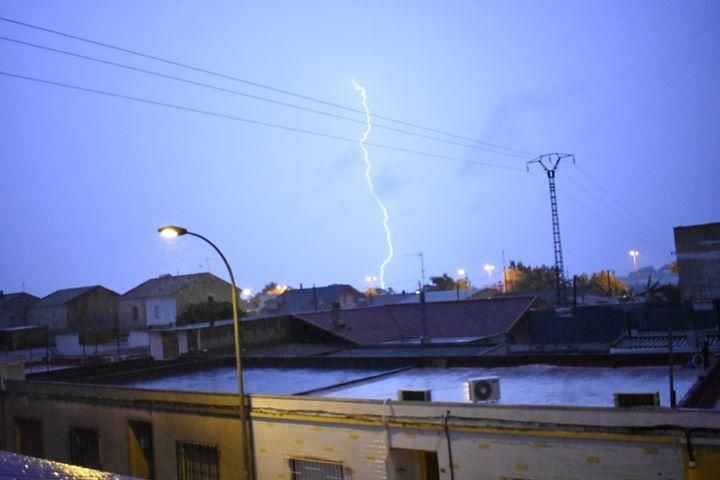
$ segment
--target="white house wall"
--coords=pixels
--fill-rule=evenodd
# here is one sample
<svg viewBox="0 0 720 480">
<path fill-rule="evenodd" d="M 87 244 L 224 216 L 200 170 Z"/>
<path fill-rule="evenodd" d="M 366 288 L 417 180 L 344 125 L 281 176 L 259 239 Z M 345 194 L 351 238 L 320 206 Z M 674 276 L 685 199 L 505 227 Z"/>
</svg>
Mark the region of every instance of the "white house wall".
<svg viewBox="0 0 720 480">
<path fill-rule="evenodd" d="M 158 326 L 163 326 L 174 325 L 176 321 L 177 312 L 175 299 L 171 297 L 159 297 L 157 298 L 147 299 L 145 303 L 147 327 Z"/>
</svg>

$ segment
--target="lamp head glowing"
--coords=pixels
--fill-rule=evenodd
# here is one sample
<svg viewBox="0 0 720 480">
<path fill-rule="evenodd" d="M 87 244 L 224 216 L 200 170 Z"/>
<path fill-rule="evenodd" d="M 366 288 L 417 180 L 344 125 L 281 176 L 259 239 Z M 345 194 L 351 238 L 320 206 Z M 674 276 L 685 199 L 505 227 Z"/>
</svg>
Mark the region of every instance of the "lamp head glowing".
<svg viewBox="0 0 720 480">
<path fill-rule="evenodd" d="M 465 272 L 466 273 L 464 269 L 460 268 L 459 270 L 458 268 L 457 274 L 462 277 L 465 276 Z"/>
<path fill-rule="evenodd" d="M 174 238 L 178 236 L 185 235 L 188 230 L 182 227 L 174 226 L 165 226 L 158 229 L 159 234 L 164 237 L 169 239 Z"/>
<path fill-rule="evenodd" d="M 639 252 L 636 250 L 632 250 L 628 253 L 632 256 L 635 257 L 639 255 Z"/>
</svg>

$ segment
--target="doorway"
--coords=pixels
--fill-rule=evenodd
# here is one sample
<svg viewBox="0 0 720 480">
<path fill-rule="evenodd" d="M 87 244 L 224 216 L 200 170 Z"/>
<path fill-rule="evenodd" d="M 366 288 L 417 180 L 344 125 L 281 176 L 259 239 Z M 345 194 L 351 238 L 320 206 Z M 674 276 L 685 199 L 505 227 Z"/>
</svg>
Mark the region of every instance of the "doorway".
<svg viewBox="0 0 720 480">
<path fill-rule="evenodd" d="M 31 419 L 15 418 L 16 428 L 16 451 L 21 454 L 33 457 L 43 458 L 44 454 L 43 443 L 42 424 L 41 420 Z"/>
<path fill-rule="evenodd" d="M 136 421 L 128 421 L 130 470 L 131 475 L 137 477 L 150 479 L 154 479 L 153 443 L 152 426 L 150 422 Z"/>
<path fill-rule="evenodd" d="M 438 456 L 436 451 L 428 451 L 404 449 L 390 449 L 391 464 L 393 468 L 394 480 L 439 480 L 439 469 Z"/>
</svg>

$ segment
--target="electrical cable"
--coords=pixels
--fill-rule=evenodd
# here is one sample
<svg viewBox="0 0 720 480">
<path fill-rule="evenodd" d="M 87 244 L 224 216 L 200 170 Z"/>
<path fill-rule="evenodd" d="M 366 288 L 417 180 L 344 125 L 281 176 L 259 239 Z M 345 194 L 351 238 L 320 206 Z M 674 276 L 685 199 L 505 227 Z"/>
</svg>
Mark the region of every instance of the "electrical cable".
<svg viewBox="0 0 720 480">
<path fill-rule="evenodd" d="M 177 76 L 133 66 L 96 57 L 38 44 L 0 35 L 0 40 L 50 52 L 111 66 L 196 86 L 239 96 L 307 112 L 364 125 L 366 124 L 366 120 L 360 120 L 347 116 L 265 97 L 206 83 L 188 79 Z M 463 147 L 475 149 L 515 158 L 526 159 L 527 157 L 519 154 L 495 150 L 488 147 L 468 144 L 414 132 L 381 124 L 374 124 L 373 127 L 407 135 Z"/>
<path fill-rule="evenodd" d="M 28 81 L 90 93 L 157 106 L 209 116 L 242 122 L 250 124 L 320 137 L 351 143 L 357 143 L 356 139 L 301 128 L 261 121 L 243 117 L 211 111 L 139 97 L 65 83 L 1 71 L 0 75 Z M 513 171 L 522 171 L 522 169 L 508 166 L 426 152 L 389 145 L 371 142 L 366 142 L 365 145 L 389 150 L 432 158 L 435 158 Z"/>
<path fill-rule="evenodd" d="M 133 55 L 160 62 L 170 65 L 229 80 L 281 94 L 292 96 L 304 100 L 356 113 L 365 114 L 362 110 L 284 89 L 222 73 L 181 62 L 172 60 L 131 49 L 122 47 L 80 36 L 0 16 L 0 20 L 9 23 L 95 45 Z M 531 152 L 475 139 L 428 127 L 422 125 L 393 118 L 388 116 L 373 114 L 373 117 L 406 126 L 490 147 L 504 150 L 525 156 L 532 156 Z"/>
<path fill-rule="evenodd" d="M 663 236 L 658 232 L 651 226 L 644 221 L 641 217 L 633 212 L 627 207 L 609 191 L 598 181 L 593 178 L 586 170 L 579 165 L 577 165 L 579 171 L 594 183 L 612 200 L 623 209 L 626 213 L 632 217 L 641 224 L 645 226 L 649 230 L 653 232 L 653 234 L 659 237 Z"/>
</svg>

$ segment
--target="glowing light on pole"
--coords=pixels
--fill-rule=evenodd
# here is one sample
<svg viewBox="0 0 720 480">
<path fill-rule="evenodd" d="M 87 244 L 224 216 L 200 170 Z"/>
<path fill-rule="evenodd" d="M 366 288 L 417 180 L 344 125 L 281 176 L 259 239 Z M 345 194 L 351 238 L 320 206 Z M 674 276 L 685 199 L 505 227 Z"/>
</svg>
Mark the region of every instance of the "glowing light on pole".
<svg viewBox="0 0 720 480">
<path fill-rule="evenodd" d="M 487 272 L 490 284 L 492 283 L 492 275 L 495 268 L 495 265 L 485 264 L 483 268 Z"/>
<path fill-rule="evenodd" d="M 637 257 L 639 256 L 639 252 L 636 250 L 631 250 L 629 253 L 632 258 L 633 262 L 634 269 L 635 285 L 635 289 L 637 293 L 638 287 L 638 283 L 637 262 Z"/>
<path fill-rule="evenodd" d="M 389 226 L 389 215 L 387 209 L 375 190 L 371 175 L 372 164 L 369 159 L 369 153 L 365 144 L 372 129 L 371 117 L 367 102 L 367 94 L 366 89 L 354 80 L 352 80 L 355 90 L 361 94 L 363 108 L 365 112 L 367 127 L 358 142 L 363 153 L 364 161 L 366 166 L 365 173 L 366 181 L 371 194 L 376 201 L 382 212 L 383 216 L 383 226 L 385 231 L 388 253 L 386 257 L 380 266 L 380 272 L 379 276 L 381 288 L 385 288 L 384 276 L 386 267 L 392 259 L 394 255 L 394 251 L 391 233 Z"/>
</svg>

